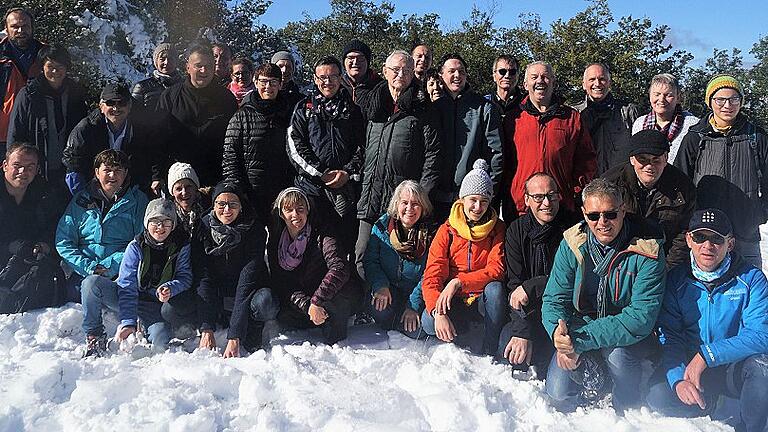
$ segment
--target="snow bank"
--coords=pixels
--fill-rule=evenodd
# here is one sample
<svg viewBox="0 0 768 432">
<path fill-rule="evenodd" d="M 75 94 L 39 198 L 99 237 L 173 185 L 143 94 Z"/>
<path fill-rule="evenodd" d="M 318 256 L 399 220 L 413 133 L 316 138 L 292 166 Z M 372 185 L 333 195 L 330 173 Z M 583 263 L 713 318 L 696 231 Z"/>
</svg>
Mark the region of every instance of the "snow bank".
<svg viewBox="0 0 768 432">
<path fill-rule="evenodd" d="M 246 358 L 224 359 L 210 352 L 171 352 L 135 360 L 124 354 L 100 359 L 80 359 L 77 349 L 82 340 L 80 305 L 71 306 L 19 315 L 0 315 L 0 432 L 30 430 L 97 431 L 133 430 L 152 431 L 397 431 L 673 431 L 680 432 L 732 430 L 724 425 L 704 419 L 685 420 L 664 418 L 645 410 L 631 411 L 622 419 L 607 408 L 582 411 L 567 415 L 555 412 L 544 399 L 541 382 L 516 380 L 509 368 L 469 354 L 451 345 L 428 346 L 395 333 L 377 334 L 369 328 L 354 328 L 347 346 L 294 345 L 285 337 L 268 353 L 260 351 Z"/>
</svg>

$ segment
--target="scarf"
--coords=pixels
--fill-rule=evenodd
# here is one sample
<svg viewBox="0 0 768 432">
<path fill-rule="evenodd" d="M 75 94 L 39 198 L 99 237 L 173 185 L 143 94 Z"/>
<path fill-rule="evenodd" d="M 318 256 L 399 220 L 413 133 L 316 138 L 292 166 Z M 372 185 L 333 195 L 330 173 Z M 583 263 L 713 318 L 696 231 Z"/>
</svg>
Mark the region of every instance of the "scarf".
<svg viewBox="0 0 768 432">
<path fill-rule="evenodd" d="M 291 271 L 295 269 L 301 264 L 311 233 L 311 227 L 308 222 L 298 234 L 295 239 L 291 239 L 290 235 L 287 228 L 283 228 L 278 247 L 278 259 L 280 267 L 287 271 Z"/>
<path fill-rule="evenodd" d="M 691 250 L 690 255 L 691 268 L 694 278 L 703 282 L 712 282 L 722 277 L 729 270 L 731 263 L 731 254 L 728 253 L 718 268 L 710 272 L 700 269 L 696 263 L 692 252 Z"/>
<path fill-rule="evenodd" d="M 207 255 L 221 256 L 227 253 L 234 248 L 241 242 L 243 235 L 249 231 L 253 223 L 251 219 L 243 220 L 241 218 L 228 225 L 224 224 L 215 217 L 213 211 L 204 217 L 204 220 L 210 228 L 210 235 L 205 244 L 205 251 Z"/>
<path fill-rule="evenodd" d="M 685 117 L 682 110 L 682 107 L 678 104 L 675 109 L 675 112 L 673 120 L 665 126 L 660 129 L 657 125 L 655 113 L 652 111 L 645 116 L 643 123 L 643 130 L 652 129 L 656 129 L 665 134 L 669 142 L 672 142 L 679 134 L 682 131 Z"/>
<path fill-rule="evenodd" d="M 255 89 L 254 83 L 250 83 L 246 86 L 242 86 L 234 81 L 229 84 L 228 88 L 233 95 L 234 95 L 236 99 L 238 104 L 241 104 L 244 98 Z"/>
<path fill-rule="evenodd" d="M 350 107 L 346 97 L 345 98 L 346 89 L 340 88 L 334 96 L 330 98 L 326 98 L 319 90 L 315 89 L 312 95 L 313 110 L 318 114 L 323 116 L 328 119 L 346 118 L 349 114 Z"/>
<path fill-rule="evenodd" d="M 390 241 L 394 250 L 404 259 L 410 261 L 415 261 L 424 255 L 431 240 L 429 230 L 426 224 L 420 221 L 410 229 L 406 230 L 399 221 L 394 218 L 390 217 L 387 229 Z"/>
<path fill-rule="evenodd" d="M 527 212 L 533 223 L 531 228 L 528 233 L 533 249 L 533 259 L 531 275 L 546 275 L 550 273 L 551 269 L 551 264 L 548 258 L 548 243 L 552 237 L 559 234 L 559 232 L 552 223 L 541 225 L 535 218 L 529 208 Z"/>
<path fill-rule="evenodd" d="M 152 249 L 157 250 L 162 250 L 166 249 L 168 242 L 171 236 L 169 236 L 165 241 L 161 242 L 157 242 L 151 235 L 147 229 L 145 229 L 142 234 L 143 241 L 146 245 Z"/>
<path fill-rule="evenodd" d="M 448 222 L 457 232 L 463 238 L 470 241 L 479 241 L 485 239 L 493 230 L 498 219 L 497 215 L 494 209 L 489 207 L 486 213 L 481 220 L 475 223 L 470 223 L 467 219 L 463 209 L 463 204 L 461 200 L 457 200 L 453 205 L 449 217 Z"/>
<path fill-rule="evenodd" d="M 178 205 L 175 206 L 177 215 L 178 216 L 179 224 L 183 226 L 184 230 L 191 236 L 196 226 L 200 220 L 200 215 L 204 214 L 204 210 L 198 199 L 193 205 L 190 211 L 186 212 Z"/>
<path fill-rule="evenodd" d="M 609 276 L 608 272 L 610 264 L 613 259 L 625 246 L 629 239 L 628 224 L 626 220 L 619 234 L 609 245 L 602 245 L 589 229 L 587 243 L 590 256 L 595 267 L 593 271 L 599 278 L 599 284 L 597 294 L 597 305 L 598 319 L 606 316 L 606 296 L 608 288 L 608 283 Z"/>
<path fill-rule="evenodd" d="M 154 78 L 156 78 L 163 86 L 163 87 L 167 88 L 173 85 L 181 80 L 181 76 L 179 72 L 175 71 L 169 75 L 163 74 L 156 70 L 154 70 L 152 74 Z"/>
<path fill-rule="evenodd" d="M 709 123 L 712 127 L 714 131 L 718 132 L 724 135 L 728 135 L 728 133 L 732 130 L 733 126 L 734 125 L 726 126 L 719 126 L 717 123 L 714 115 L 710 114 L 709 119 Z"/>
</svg>

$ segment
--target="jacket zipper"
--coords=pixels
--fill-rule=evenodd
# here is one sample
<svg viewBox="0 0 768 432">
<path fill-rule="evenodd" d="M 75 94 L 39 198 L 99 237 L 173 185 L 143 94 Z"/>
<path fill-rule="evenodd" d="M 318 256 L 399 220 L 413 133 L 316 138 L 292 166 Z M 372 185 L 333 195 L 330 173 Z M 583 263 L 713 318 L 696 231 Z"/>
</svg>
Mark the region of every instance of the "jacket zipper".
<svg viewBox="0 0 768 432">
<path fill-rule="evenodd" d="M 471 260 L 472 262 L 472 243 L 470 240 L 468 243 L 467 268 L 467 271 L 472 271 Z"/>
</svg>

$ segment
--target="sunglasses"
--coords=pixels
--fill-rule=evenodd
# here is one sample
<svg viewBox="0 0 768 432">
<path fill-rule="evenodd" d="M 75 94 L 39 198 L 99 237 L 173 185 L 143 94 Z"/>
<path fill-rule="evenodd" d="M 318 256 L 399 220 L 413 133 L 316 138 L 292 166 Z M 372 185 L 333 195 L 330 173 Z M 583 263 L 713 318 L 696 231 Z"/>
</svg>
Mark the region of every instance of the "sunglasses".
<svg viewBox="0 0 768 432">
<path fill-rule="evenodd" d="M 594 222 L 599 220 L 601 216 L 608 220 L 614 220 L 618 217 L 619 211 L 609 211 L 605 212 L 597 212 L 585 213 L 585 217 L 589 220 Z"/>
<path fill-rule="evenodd" d="M 504 76 L 508 74 L 511 76 L 512 76 L 516 75 L 518 70 L 514 68 L 510 69 L 501 68 L 497 70 L 497 72 L 500 76 Z"/>
<path fill-rule="evenodd" d="M 697 244 L 702 244 L 707 241 L 708 241 L 715 245 L 720 245 L 725 244 L 726 238 L 718 234 L 714 233 L 710 235 L 705 234 L 701 232 L 694 232 L 690 233 L 691 239 Z"/>
<path fill-rule="evenodd" d="M 108 100 L 104 101 L 104 104 L 110 107 L 124 107 L 128 105 L 128 101 L 126 100 Z"/>
</svg>

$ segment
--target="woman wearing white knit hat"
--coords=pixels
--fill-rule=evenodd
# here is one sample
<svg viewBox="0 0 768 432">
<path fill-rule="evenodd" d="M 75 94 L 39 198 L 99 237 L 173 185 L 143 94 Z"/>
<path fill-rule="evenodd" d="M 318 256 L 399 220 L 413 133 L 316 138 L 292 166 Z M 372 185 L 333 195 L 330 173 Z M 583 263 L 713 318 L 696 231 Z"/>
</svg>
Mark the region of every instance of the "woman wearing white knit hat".
<svg viewBox="0 0 768 432">
<path fill-rule="evenodd" d="M 201 193 L 199 180 L 197 174 L 194 169 L 190 164 L 182 162 L 176 162 L 169 168 L 168 175 L 168 189 L 175 204 L 176 210 L 180 225 L 191 239 L 199 224 L 200 220 L 210 206 L 210 197 L 206 194 Z"/>
</svg>

